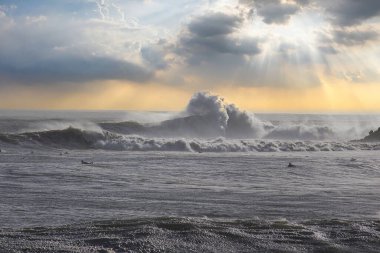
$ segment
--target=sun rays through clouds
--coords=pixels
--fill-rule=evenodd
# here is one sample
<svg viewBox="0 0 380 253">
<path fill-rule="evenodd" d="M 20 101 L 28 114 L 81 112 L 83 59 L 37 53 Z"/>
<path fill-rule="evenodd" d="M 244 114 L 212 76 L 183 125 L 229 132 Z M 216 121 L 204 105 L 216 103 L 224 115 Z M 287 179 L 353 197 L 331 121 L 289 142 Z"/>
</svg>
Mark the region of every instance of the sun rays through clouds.
<svg viewBox="0 0 380 253">
<path fill-rule="evenodd" d="M 315 106 L 314 110 L 350 110 L 356 105 L 361 105 L 364 110 L 377 110 L 372 92 L 380 90 L 379 54 L 380 3 L 376 0 L 339 0 L 335 1 L 319 0 L 175 0 L 161 1 L 84 0 L 76 1 L 64 0 L 49 2 L 43 0 L 28 2 L 17 0 L 3 0 L 0 6 L 0 98 L 5 101 L 5 97 L 14 96 L 12 90 L 45 90 L 52 94 L 64 92 L 67 99 L 83 92 L 95 94 L 97 87 L 116 89 L 110 82 L 132 86 L 146 93 L 148 87 L 160 87 L 187 95 L 199 90 L 229 90 L 230 96 L 237 96 L 239 90 L 249 90 L 253 97 L 283 92 L 282 103 L 268 103 L 268 110 L 281 110 L 291 104 L 296 94 L 305 94 L 317 89 L 324 94 L 321 98 L 327 106 Z M 305 101 L 299 105 L 299 110 L 314 107 Z M 103 102 L 105 108 L 115 107 L 111 100 Z M 261 107 L 253 102 L 245 107 L 253 109 Z M 3 102 L 2 107 L 15 107 L 14 103 Z M 152 109 L 160 106 L 160 101 L 151 102 Z M 347 94 L 348 102 L 341 99 L 339 94 Z M 128 103 L 117 103 L 120 108 L 129 107 Z M 172 104 L 169 108 L 174 108 L 180 104 Z M 148 96 L 142 92 L 139 96 Z"/>
</svg>

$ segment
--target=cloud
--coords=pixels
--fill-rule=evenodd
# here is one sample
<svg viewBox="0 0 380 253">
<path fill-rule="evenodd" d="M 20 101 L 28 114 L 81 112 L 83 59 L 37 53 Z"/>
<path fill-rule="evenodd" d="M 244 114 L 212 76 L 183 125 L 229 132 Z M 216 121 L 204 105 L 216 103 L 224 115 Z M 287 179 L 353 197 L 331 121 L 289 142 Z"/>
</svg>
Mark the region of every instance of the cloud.
<svg viewBox="0 0 380 253">
<path fill-rule="evenodd" d="M 287 1 L 275 0 L 239 0 L 240 4 L 250 7 L 257 15 L 263 18 L 263 22 L 270 24 L 283 24 L 288 22 L 292 16 L 298 13 L 304 8 L 312 5 L 316 11 L 320 11 L 321 9 L 328 14 L 330 22 L 334 25 L 343 27 L 359 25 L 369 19 L 380 16 L 380 1 L 376 0 L 333 0 L 335 1 L 327 0 L 291 0 Z"/>
<path fill-rule="evenodd" d="M 372 41 L 378 41 L 379 35 L 377 32 L 367 28 L 368 29 L 361 28 L 361 30 L 355 29 L 329 29 L 325 31 L 318 32 L 318 50 L 322 53 L 328 55 L 335 55 L 341 53 L 345 47 L 356 47 L 363 46 Z"/>
<path fill-rule="evenodd" d="M 243 61 L 244 56 L 252 56 L 260 53 L 258 39 L 251 37 L 237 34 L 236 32 L 242 27 L 244 20 L 237 14 L 220 13 L 210 13 L 197 17 L 191 21 L 185 29 L 179 36 L 175 51 L 178 55 L 182 57 L 191 65 L 195 65 L 206 62 L 219 63 L 214 61 L 215 59 L 220 60 L 220 57 L 240 58 Z"/>
<path fill-rule="evenodd" d="M 266 4 L 259 7 L 257 11 L 259 15 L 263 17 L 263 21 L 268 24 L 273 24 L 271 23 L 279 24 L 283 24 L 287 22 L 288 22 L 292 15 L 293 15 L 299 11 L 299 7 L 298 6 L 294 4 L 280 3 L 273 3 L 271 4 Z"/>
<path fill-rule="evenodd" d="M 45 16 L 39 15 L 41 16 L 26 16 L 26 23 L 29 25 L 31 25 L 42 22 L 46 22 L 47 21 L 47 17 Z"/>
<path fill-rule="evenodd" d="M 168 68 L 170 63 L 170 62 L 166 57 L 167 52 L 166 47 L 168 43 L 164 39 L 160 39 L 156 44 L 150 44 L 141 48 L 140 53 L 142 58 L 147 64 L 149 66 L 154 69 L 159 70 L 163 70 Z"/>
<path fill-rule="evenodd" d="M 305 6 L 311 3 L 312 0 L 295 0 L 294 2 L 302 6 Z"/>
<path fill-rule="evenodd" d="M 380 0 L 336 0 L 332 1 L 326 0 L 320 0 L 319 3 L 324 7 L 326 11 L 330 16 L 332 23 L 336 25 L 343 26 L 347 26 L 360 25 L 365 21 L 371 18 L 378 17 L 380 13 Z"/>
<path fill-rule="evenodd" d="M 164 53 L 159 50 L 156 49 L 151 47 L 143 47 L 141 50 L 141 55 L 144 60 L 147 64 L 155 69 L 165 69 L 168 67 L 168 63 L 165 61 L 164 57 L 165 57 Z"/>
<path fill-rule="evenodd" d="M 146 82 L 152 78 L 153 73 L 143 67 L 133 63 L 126 61 L 111 58 L 91 56 L 87 57 L 62 57 L 64 56 L 47 59 L 39 59 L 29 60 L 31 62 L 27 64 L 13 65 L 5 60 L 0 60 L 0 81 L 15 82 L 26 84 L 50 84 L 68 82 L 72 82 L 79 83 L 100 80 L 128 80 L 136 82 Z"/>
<path fill-rule="evenodd" d="M 176 56 L 176 74 L 191 78 L 190 84 L 208 87 L 228 85 L 249 86 L 269 86 L 273 87 L 288 86 L 312 86 L 320 84 L 320 80 L 313 70 L 313 66 L 315 59 L 311 56 L 310 45 L 306 45 L 295 43 L 278 42 L 280 46 L 272 48 L 270 52 L 264 52 L 262 48 L 271 38 L 264 35 L 260 37 L 255 37 L 246 33 L 247 29 L 253 29 L 245 12 L 224 11 L 226 12 L 208 12 L 192 18 L 182 29 L 173 45 L 169 51 Z M 293 72 L 297 68 L 297 73 Z"/>
<path fill-rule="evenodd" d="M 255 56 L 261 54 L 260 43 L 260 39 L 244 34 L 242 31 L 247 22 L 244 16 L 238 12 L 208 12 L 201 15 L 193 17 L 182 29 L 169 51 L 171 54 L 175 55 L 177 67 L 183 76 L 195 76 L 197 80 L 207 86 L 213 86 L 220 82 L 237 82 L 241 81 L 242 71 L 247 71 L 247 66 Z"/>
<path fill-rule="evenodd" d="M 38 15 L 40 16 L 27 16 L 13 17 L 5 16 L 0 24 L 0 33 L 2 40 L 0 44 L 0 85 L 6 85 L 10 83 L 46 85 L 69 82 L 80 84 L 98 80 L 126 80 L 140 83 L 147 82 L 154 78 L 156 70 L 164 67 L 161 62 L 153 64 L 153 52 L 149 58 L 145 52 L 145 59 L 150 59 L 147 64 L 141 64 L 139 60 L 140 48 L 136 48 L 134 52 L 125 48 L 126 41 L 128 34 L 133 32 L 121 25 L 99 20 L 78 19 L 74 18 L 67 20 L 60 17 Z"/>
<path fill-rule="evenodd" d="M 347 72 L 342 73 L 343 78 L 349 81 L 350 82 L 358 83 L 362 81 L 364 78 L 363 73 L 360 71 L 351 72 L 347 71 Z"/>
<path fill-rule="evenodd" d="M 199 17 L 194 19 L 188 26 L 189 32 L 200 37 L 202 36 L 209 37 L 221 35 L 231 34 L 232 33 L 240 28 L 244 20 L 241 16 L 223 13 L 221 12 L 217 12 L 215 13 L 210 13 Z"/>
<path fill-rule="evenodd" d="M 251 8 L 252 8 L 252 12 L 256 11 L 257 15 L 263 18 L 263 22 L 270 24 L 284 24 L 288 22 L 292 16 L 296 14 L 301 8 L 301 5 L 305 5 L 309 2 L 305 0 L 301 0 L 293 2 L 283 2 L 280 0 L 240 0 L 240 3 Z"/>
<path fill-rule="evenodd" d="M 322 45 L 318 47 L 318 50 L 323 53 L 326 54 L 330 55 L 334 55 L 338 53 L 339 51 L 334 47 L 330 45 Z"/>
<path fill-rule="evenodd" d="M 334 41 L 338 44 L 344 45 L 347 46 L 355 46 L 362 45 L 368 42 L 369 41 L 377 40 L 379 36 L 378 33 L 370 30 L 360 31 L 334 30 L 333 35 Z"/>
<path fill-rule="evenodd" d="M 319 85 L 319 74 L 328 68 L 333 73 L 339 72 L 356 73 L 354 59 L 366 59 L 367 66 L 363 67 L 362 76 L 368 76 L 365 69 L 378 64 L 378 46 L 373 42 L 379 39 L 377 30 L 380 1 L 364 0 L 238 0 L 238 4 L 230 1 L 176 1 L 172 3 L 139 0 L 127 1 L 112 0 L 54 1 L 43 0 L 34 2 L 17 0 L 4 0 L 5 6 L 0 6 L 0 86 L 6 83 L 37 84 L 46 85 L 64 83 L 84 83 L 107 80 L 122 80 L 138 83 L 150 82 L 194 87 L 222 87 L 226 85 L 249 86 L 288 86 L 297 87 Z M 5 7 L 13 2 L 17 3 L 17 8 Z"/>
</svg>

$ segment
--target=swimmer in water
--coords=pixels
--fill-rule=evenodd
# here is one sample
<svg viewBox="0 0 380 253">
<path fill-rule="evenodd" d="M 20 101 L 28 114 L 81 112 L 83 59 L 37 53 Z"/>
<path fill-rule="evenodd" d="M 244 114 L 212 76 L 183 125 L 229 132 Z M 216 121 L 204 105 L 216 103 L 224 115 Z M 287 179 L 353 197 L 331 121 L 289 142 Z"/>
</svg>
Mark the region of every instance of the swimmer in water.
<svg viewBox="0 0 380 253">
<path fill-rule="evenodd" d="M 83 160 L 81 160 L 81 164 L 88 165 L 93 164 L 93 162 L 87 162 Z"/>
</svg>

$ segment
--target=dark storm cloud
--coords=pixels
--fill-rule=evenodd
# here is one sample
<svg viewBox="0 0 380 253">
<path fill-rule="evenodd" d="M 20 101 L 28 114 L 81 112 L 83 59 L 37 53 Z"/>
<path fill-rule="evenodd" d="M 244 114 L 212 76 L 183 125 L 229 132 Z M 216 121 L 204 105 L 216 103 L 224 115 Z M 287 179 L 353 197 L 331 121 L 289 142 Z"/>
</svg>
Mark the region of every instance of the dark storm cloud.
<svg viewBox="0 0 380 253">
<path fill-rule="evenodd" d="M 261 51 L 258 46 L 257 40 L 252 38 L 237 38 L 222 36 L 202 37 L 196 36 L 192 36 L 193 34 L 186 36 L 182 37 L 180 41 L 179 53 L 183 53 L 190 59 L 195 63 L 199 62 L 195 59 L 204 60 L 211 59 L 213 55 L 222 54 L 229 54 L 232 58 L 232 56 L 236 56 L 253 55 L 257 54 Z"/>
<path fill-rule="evenodd" d="M 282 24 L 288 22 L 292 15 L 293 15 L 298 12 L 299 8 L 298 6 L 293 4 L 288 4 L 275 3 L 271 4 L 267 4 L 260 7 L 259 7 L 257 11 L 259 15 L 263 17 L 263 21 L 268 24 L 276 23 L 277 24 Z"/>
<path fill-rule="evenodd" d="M 323 0 L 319 3 L 323 4 L 322 5 L 331 16 L 333 24 L 341 26 L 347 26 L 358 25 L 371 18 L 375 17 L 379 17 L 380 11 L 380 0 L 337 0 L 331 1 Z"/>
<path fill-rule="evenodd" d="M 188 26 L 189 32 L 198 36 L 204 36 L 208 37 L 228 34 L 232 33 L 240 27 L 243 21 L 242 17 L 235 15 L 228 15 L 224 13 L 211 13 L 207 15 L 194 19 Z"/>
<path fill-rule="evenodd" d="M 0 85 L 9 82 L 14 82 L 28 84 L 50 84 L 66 82 L 87 82 L 97 80 L 128 80 L 138 82 L 145 82 L 152 78 L 153 73 L 140 66 L 130 62 L 111 58 L 101 57 L 62 57 L 58 58 L 56 57 L 51 59 L 37 59 L 28 63 L 14 65 L 3 59 L 0 62 Z"/>
<path fill-rule="evenodd" d="M 319 46 L 318 48 L 320 52 L 331 55 L 339 53 L 339 49 L 343 47 L 349 47 L 362 46 L 369 42 L 374 41 L 378 41 L 379 35 L 376 31 L 362 29 L 362 30 L 333 29 L 333 30 L 324 31 L 319 33 L 319 38 L 318 42 Z"/>
<path fill-rule="evenodd" d="M 255 10 L 258 16 L 262 17 L 264 22 L 268 24 L 282 24 L 287 22 L 291 17 L 291 16 L 296 14 L 300 11 L 302 7 L 306 7 L 312 4 L 320 8 L 324 9 L 329 16 L 330 21 L 335 25 L 340 26 L 348 26 L 359 25 L 367 20 L 375 17 L 379 17 L 380 13 L 380 0 L 295 0 L 288 2 L 282 2 L 279 0 L 241 0 L 238 2 Z"/>
<path fill-rule="evenodd" d="M 251 56 L 259 53 L 260 51 L 257 39 L 249 37 L 240 37 L 235 35 L 234 32 L 240 28 L 243 22 L 243 19 L 237 15 L 222 13 L 211 13 L 195 18 L 180 36 L 175 50 L 177 54 L 185 58 L 188 63 L 193 64 L 198 64 L 201 62 L 211 62 L 215 59 L 220 59 L 221 54 L 230 57 L 237 57 L 243 59 L 244 56 Z"/>
<path fill-rule="evenodd" d="M 258 15 L 263 18 L 263 22 L 270 24 L 283 24 L 289 21 L 292 15 L 296 14 L 300 9 L 300 5 L 308 4 L 308 1 L 303 0 L 299 1 L 299 6 L 297 2 L 291 3 L 284 3 L 279 0 L 240 0 L 240 4 L 241 3 L 251 8 L 255 9 Z"/>
<path fill-rule="evenodd" d="M 184 76 L 194 76 L 205 85 L 217 85 L 221 82 L 228 81 L 241 82 L 244 75 L 242 72 L 250 71 L 247 67 L 255 56 L 261 53 L 260 44 L 260 39 L 248 35 L 242 31 L 247 22 L 246 16 L 239 12 L 232 13 L 216 12 L 210 12 L 202 15 L 194 17 L 189 23 L 184 26 L 177 39 L 170 50 L 171 53 L 175 55 L 176 61 L 180 69 Z"/>
<path fill-rule="evenodd" d="M 377 40 L 379 36 L 377 35 L 379 34 L 373 31 L 353 31 L 337 30 L 333 32 L 334 40 L 337 44 L 339 44 L 347 46 L 353 46 L 362 45 L 368 42 L 369 41 Z"/>
</svg>

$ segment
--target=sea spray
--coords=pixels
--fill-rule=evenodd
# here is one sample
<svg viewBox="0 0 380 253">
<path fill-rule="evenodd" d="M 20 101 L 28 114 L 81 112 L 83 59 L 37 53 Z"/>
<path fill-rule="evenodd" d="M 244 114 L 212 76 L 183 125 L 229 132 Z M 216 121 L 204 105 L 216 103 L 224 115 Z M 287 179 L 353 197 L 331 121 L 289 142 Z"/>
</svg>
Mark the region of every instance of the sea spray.
<svg viewBox="0 0 380 253">
<path fill-rule="evenodd" d="M 258 137 L 263 130 L 263 126 L 262 122 L 256 120 L 254 126 L 252 116 L 246 112 L 239 109 L 236 105 L 227 103 L 224 98 L 207 92 L 199 92 L 194 94 L 188 104 L 186 111 L 187 115 L 204 116 L 210 118 L 215 126 L 215 130 L 219 131 L 219 135 L 230 137 L 245 137 L 247 138 Z"/>
</svg>

